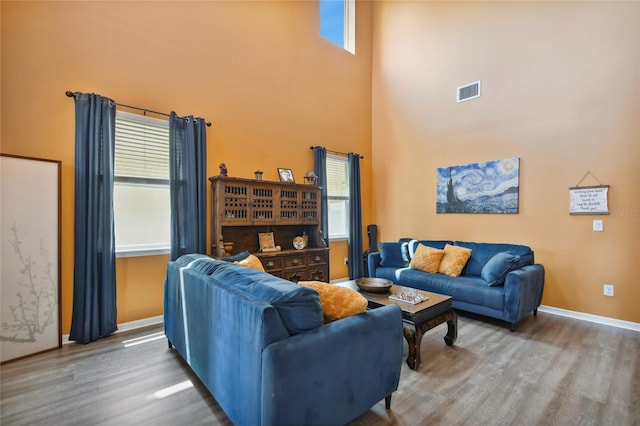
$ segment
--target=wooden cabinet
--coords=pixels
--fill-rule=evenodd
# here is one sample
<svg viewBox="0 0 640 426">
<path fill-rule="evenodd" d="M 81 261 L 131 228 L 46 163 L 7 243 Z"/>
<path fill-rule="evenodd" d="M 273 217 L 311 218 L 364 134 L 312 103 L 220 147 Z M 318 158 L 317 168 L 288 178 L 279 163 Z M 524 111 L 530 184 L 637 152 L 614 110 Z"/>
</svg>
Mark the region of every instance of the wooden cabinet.
<svg viewBox="0 0 640 426">
<path fill-rule="evenodd" d="M 225 255 L 223 243 L 233 242 L 232 254 L 247 250 L 260 258 L 267 272 L 294 282 L 301 280 L 315 280 L 329 282 L 329 266 L 328 249 L 325 244 L 320 229 L 321 213 L 321 189 L 314 185 L 307 185 L 264 181 L 218 176 L 210 177 L 212 195 L 211 224 L 211 256 L 220 257 Z M 281 247 L 281 251 L 261 253 L 258 234 L 273 232 L 275 245 Z M 305 235 L 309 238 L 307 247 L 301 250 L 294 249 L 293 244 L 294 237 Z"/>
</svg>

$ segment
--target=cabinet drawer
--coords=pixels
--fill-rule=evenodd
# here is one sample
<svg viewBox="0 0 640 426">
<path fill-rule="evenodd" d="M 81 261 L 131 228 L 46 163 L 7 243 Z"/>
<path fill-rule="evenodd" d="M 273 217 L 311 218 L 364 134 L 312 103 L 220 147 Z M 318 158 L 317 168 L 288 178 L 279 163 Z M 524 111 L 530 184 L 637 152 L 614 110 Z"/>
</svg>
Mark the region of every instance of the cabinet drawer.
<svg viewBox="0 0 640 426">
<path fill-rule="evenodd" d="M 293 256 L 284 258 L 284 267 L 287 268 L 291 268 L 304 267 L 305 265 L 305 258 L 304 254 L 299 256 Z"/>
<path fill-rule="evenodd" d="M 326 253 L 316 253 L 314 254 L 308 254 L 306 257 L 306 263 L 308 266 L 319 265 L 324 265 L 328 262 Z"/>
<path fill-rule="evenodd" d="M 282 259 L 280 258 L 265 258 L 267 259 L 262 259 L 261 261 L 266 272 L 269 272 L 282 269 Z"/>
</svg>

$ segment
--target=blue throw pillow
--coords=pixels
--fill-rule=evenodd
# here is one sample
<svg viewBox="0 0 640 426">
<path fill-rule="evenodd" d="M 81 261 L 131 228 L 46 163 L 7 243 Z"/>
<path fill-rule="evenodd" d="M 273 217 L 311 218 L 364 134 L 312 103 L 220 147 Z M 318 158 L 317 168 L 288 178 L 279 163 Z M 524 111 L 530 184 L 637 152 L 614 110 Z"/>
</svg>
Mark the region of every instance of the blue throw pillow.
<svg viewBox="0 0 640 426">
<path fill-rule="evenodd" d="M 232 262 L 241 261 L 247 258 L 250 254 L 248 251 L 244 251 L 237 254 L 227 257 L 223 257 L 219 259 L 223 261 Z"/>
<path fill-rule="evenodd" d="M 513 255 L 508 252 L 499 252 L 493 256 L 481 270 L 481 278 L 486 281 L 488 286 L 496 286 L 503 285 L 507 274 L 512 271 L 518 268 L 518 263 L 521 257 Z"/>
<path fill-rule="evenodd" d="M 387 267 L 406 267 L 409 265 L 408 244 L 405 242 L 380 242 L 379 244 L 381 260 L 380 266 Z"/>
</svg>

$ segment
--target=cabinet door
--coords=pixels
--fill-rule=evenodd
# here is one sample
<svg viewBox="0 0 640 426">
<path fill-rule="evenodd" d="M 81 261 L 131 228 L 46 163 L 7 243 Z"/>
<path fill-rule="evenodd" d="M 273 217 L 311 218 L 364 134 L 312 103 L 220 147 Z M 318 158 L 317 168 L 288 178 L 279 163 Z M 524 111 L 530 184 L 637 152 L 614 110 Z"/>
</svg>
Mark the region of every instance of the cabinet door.
<svg viewBox="0 0 640 426">
<path fill-rule="evenodd" d="M 302 198 L 300 206 L 301 218 L 301 222 L 308 224 L 318 224 L 320 220 L 320 193 L 316 188 L 315 190 L 311 189 L 304 189 L 301 191 L 302 195 Z"/>
<path fill-rule="evenodd" d="M 328 282 L 328 270 L 326 266 L 309 266 L 306 271 L 307 275 L 307 280 L 313 281 Z"/>
<path fill-rule="evenodd" d="M 298 281 L 305 280 L 306 272 L 304 268 L 298 268 L 300 269 L 290 270 L 285 270 L 280 277 L 289 281 L 297 283 Z"/>
<path fill-rule="evenodd" d="M 250 205 L 251 219 L 255 224 L 270 223 L 275 223 L 276 219 L 275 214 L 275 197 L 277 190 L 274 186 L 266 184 L 264 185 L 255 185 L 251 187 L 251 201 Z"/>
<path fill-rule="evenodd" d="M 250 188 L 246 183 L 238 182 L 222 182 L 220 185 L 220 192 L 222 193 L 220 199 L 222 214 L 221 222 L 225 224 L 245 224 L 250 222 L 249 210 L 250 206 Z"/>
<path fill-rule="evenodd" d="M 299 209 L 300 205 L 300 190 L 292 187 L 284 187 L 280 188 L 279 205 L 279 224 L 295 224 L 300 223 L 300 213 Z"/>
</svg>

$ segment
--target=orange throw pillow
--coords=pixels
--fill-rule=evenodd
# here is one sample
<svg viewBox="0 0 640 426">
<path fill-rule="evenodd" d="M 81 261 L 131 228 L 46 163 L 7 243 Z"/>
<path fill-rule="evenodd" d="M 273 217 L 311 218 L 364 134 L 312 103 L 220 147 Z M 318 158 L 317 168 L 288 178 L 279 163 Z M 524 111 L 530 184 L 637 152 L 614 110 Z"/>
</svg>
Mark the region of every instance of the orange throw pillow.
<svg viewBox="0 0 640 426">
<path fill-rule="evenodd" d="M 348 288 L 317 281 L 299 281 L 298 285 L 311 288 L 318 291 L 325 322 L 327 323 L 365 312 L 368 304 L 367 300 L 358 292 Z"/>
<path fill-rule="evenodd" d="M 438 273 L 440 264 L 445 253 L 444 250 L 430 247 L 423 244 L 419 244 L 410 263 L 409 267 L 415 269 L 430 273 Z"/>
<path fill-rule="evenodd" d="M 243 266 L 255 269 L 260 271 L 265 272 L 264 268 L 260 260 L 256 255 L 250 254 L 248 257 L 240 261 L 236 261 L 233 263 Z"/>
<path fill-rule="evenodd" d="M 444 249 L 444 255 L 439 266 L 439 272 L 454 277 L 459 276 L 471 255 L 472 250 L 467 248 L 455 246 L 447 244 Z"/>
</svg>

